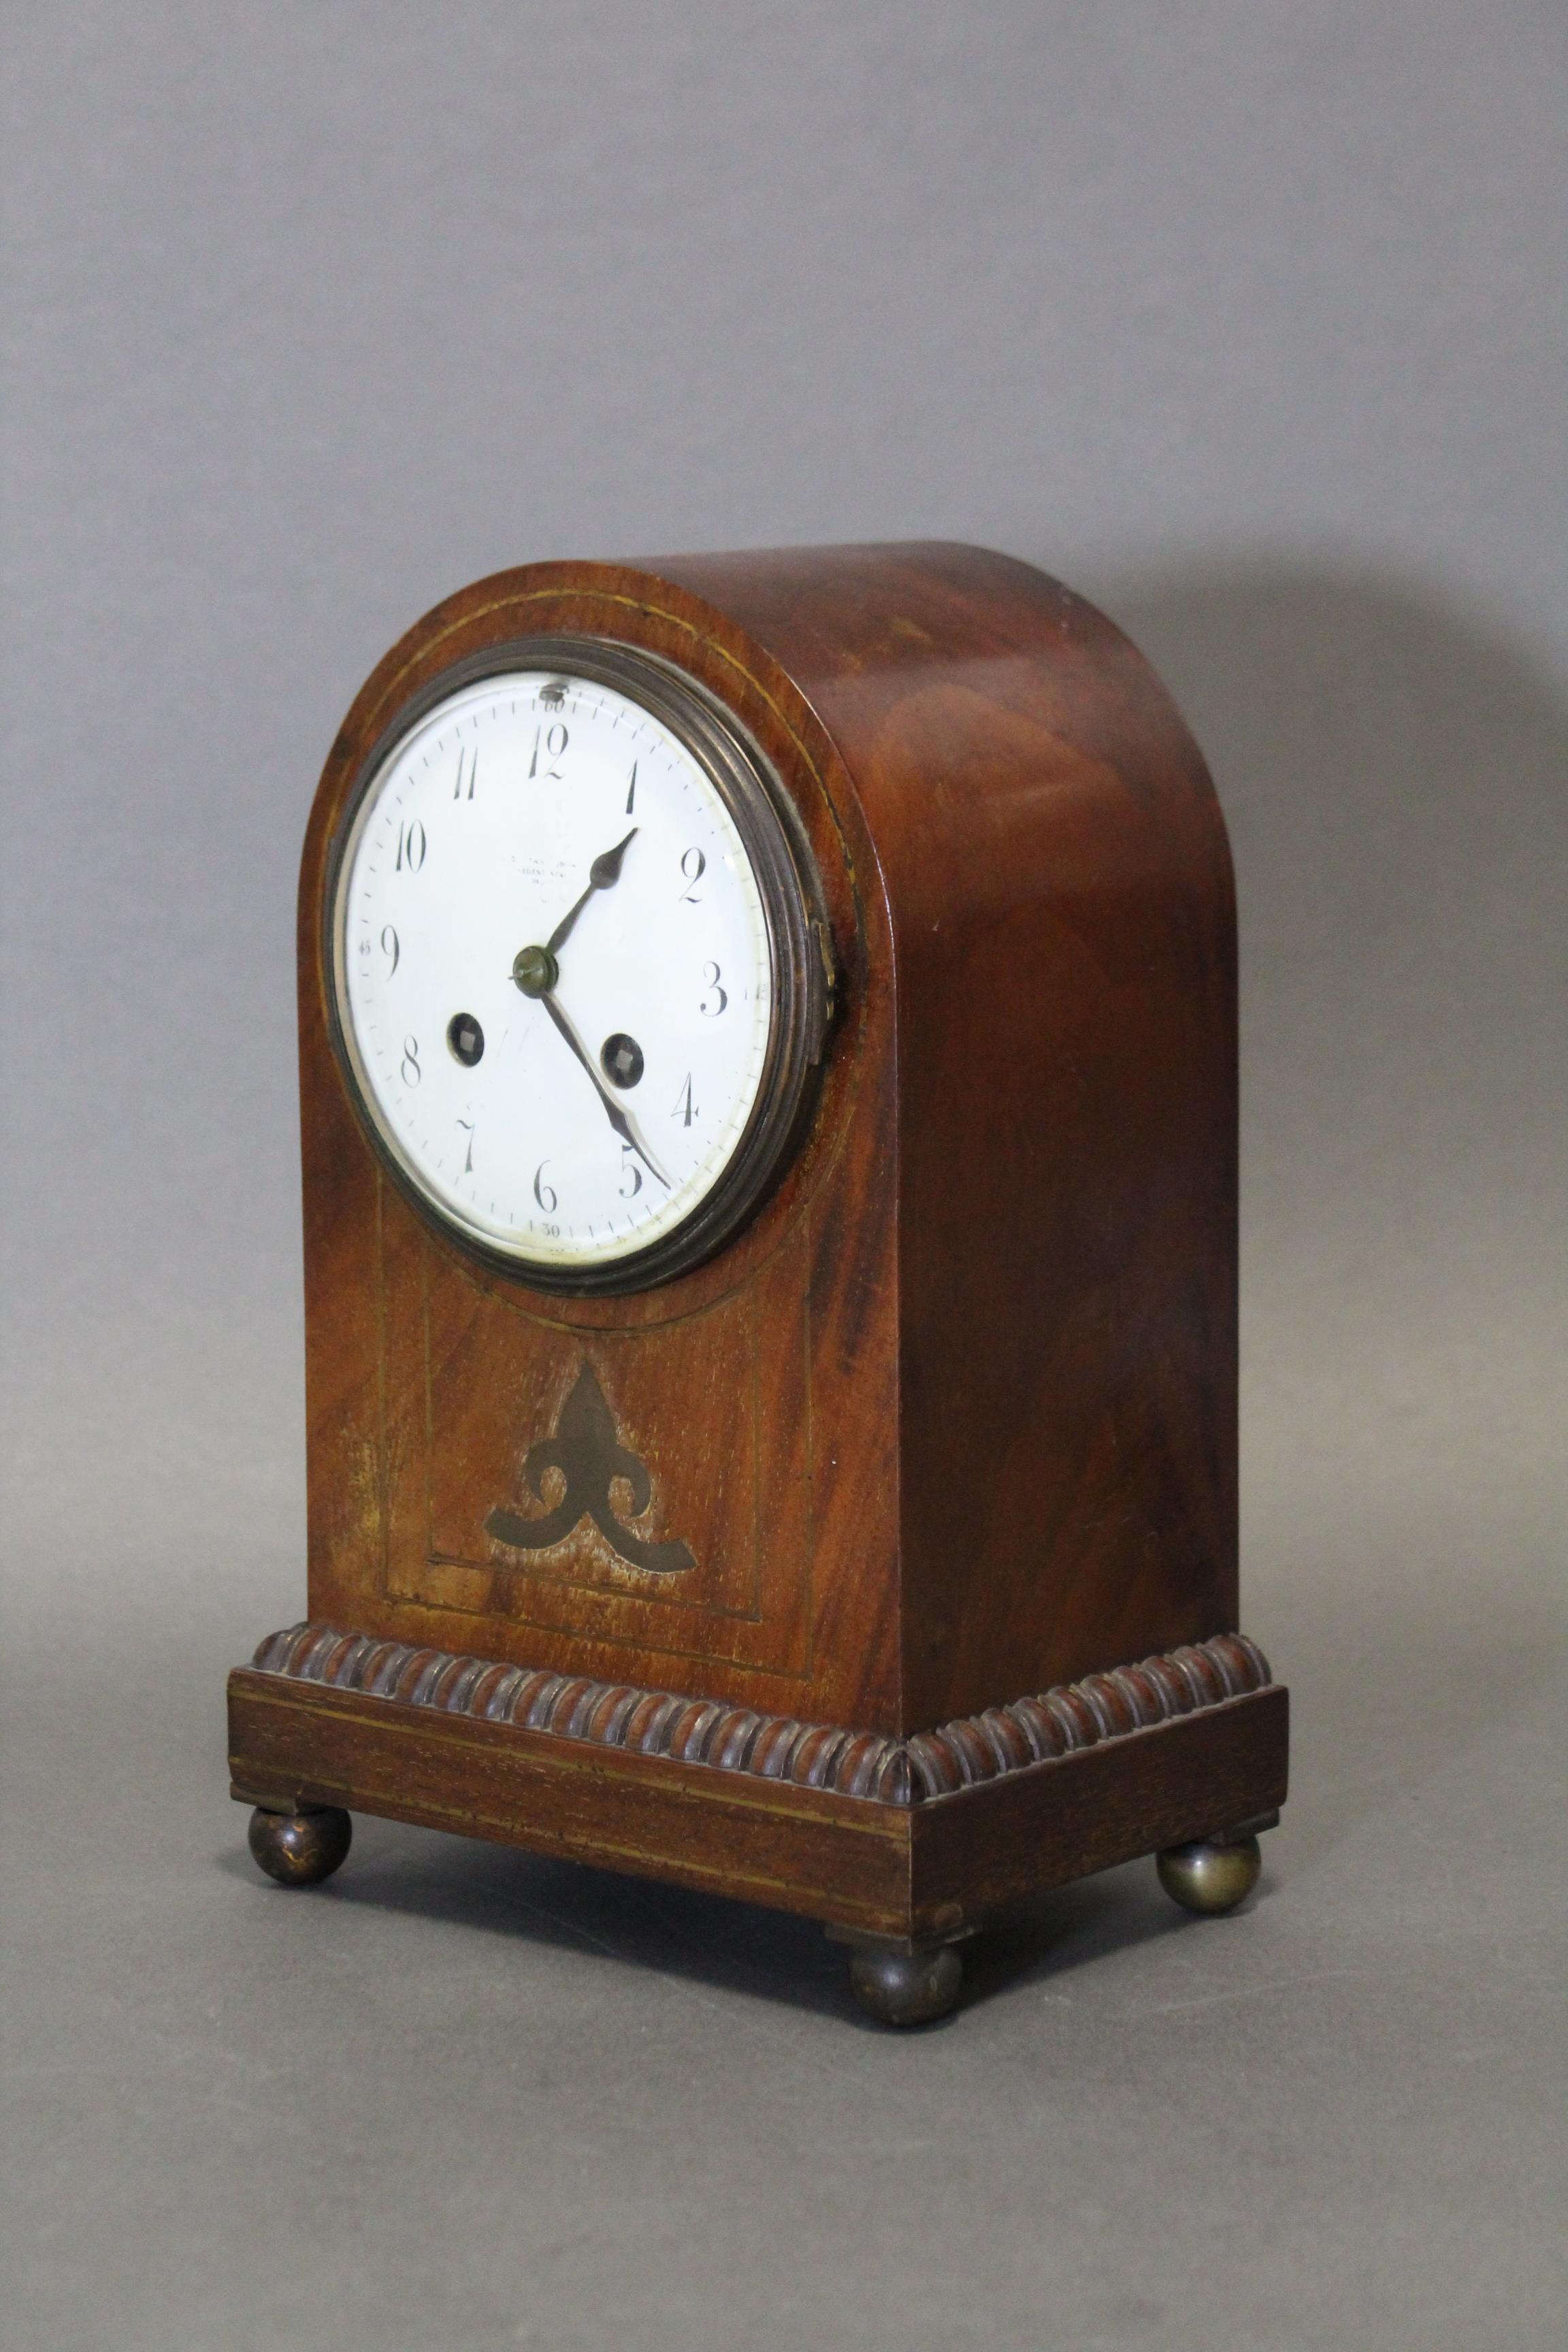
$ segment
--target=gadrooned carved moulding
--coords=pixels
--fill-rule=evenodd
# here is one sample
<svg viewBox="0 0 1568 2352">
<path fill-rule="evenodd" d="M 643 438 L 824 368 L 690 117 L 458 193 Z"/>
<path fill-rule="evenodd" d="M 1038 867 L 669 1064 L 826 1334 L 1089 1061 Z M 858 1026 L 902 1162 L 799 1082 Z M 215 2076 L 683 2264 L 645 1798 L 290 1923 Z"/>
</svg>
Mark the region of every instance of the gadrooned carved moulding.
<svg viewBox="0 0 1568 2352">
<path fill-rule="evenodd" d="M 672 1760 L 806 1786 L 896 1807 L 916 1806 L 1260 1691 L 1272 1681 L 1268 1664 L 1257 1644 L 1240 1633 L 1223 1634 L 901 1738 L 755 1712 L 729 1704 L 413 1646 L 308 1621 L 267 1637 L 254 1655 L 257 1671 L 385 1701 Z"/>
</svg>

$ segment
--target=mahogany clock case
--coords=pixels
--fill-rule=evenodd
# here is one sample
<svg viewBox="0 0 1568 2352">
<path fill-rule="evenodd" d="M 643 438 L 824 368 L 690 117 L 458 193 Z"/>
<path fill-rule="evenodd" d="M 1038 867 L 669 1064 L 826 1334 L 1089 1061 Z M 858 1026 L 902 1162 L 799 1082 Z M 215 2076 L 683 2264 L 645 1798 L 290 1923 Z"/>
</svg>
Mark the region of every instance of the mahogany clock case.
<svg viewBox="0 0 1568 2352">
<path fill-rule="evenodd" d="M 1286 1695 L 1237 1627 L 1237 946 L 1224 824 L 1199 752 L 1148 665 L 1103 615 L 1041 572 L 984 551 L 938 544 L 532 566 L 475 583 L 423 619 L 367 681 L 328 758 L 304 848 L 300 920 L 309 1483 L 309 1617 L 230 1678 L 234 1792 L 280 1821 L 322 1807 L 382 1812 L 737 1894 L 910 1945 L 962 1934 L 1001 1901 L 1144 1852 L 1249 1836 L 1285 1795 Z M 801 967 L 802 1035 L 820 1037 L 830 971 L 834 1018 L 744 1221 L 644 1288 L 588 1297 L 553 1293 L 474 1253 L 396 1181 L 360 1109 L 334 1034 L 329 913 L 335 847 L 379 748 L 453 677 L 531 646 L 587 641 L 674 672 L 783 801 L 804 926 L 825 925 L 829 953 Z"/>
</svg>

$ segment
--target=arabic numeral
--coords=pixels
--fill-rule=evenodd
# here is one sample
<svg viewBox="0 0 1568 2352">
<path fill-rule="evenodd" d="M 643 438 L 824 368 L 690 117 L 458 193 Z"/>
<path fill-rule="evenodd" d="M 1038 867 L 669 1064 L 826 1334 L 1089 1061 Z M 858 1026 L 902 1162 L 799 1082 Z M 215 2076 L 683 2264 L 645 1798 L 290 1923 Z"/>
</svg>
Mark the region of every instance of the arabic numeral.
<svg viewBox="0 0 1568 2352">
<path fill-rule="evenodd" d="M 693 846 L 684 852 L 680 860 L 680 870 L 687 886 L 679 895 L 679 903 L 701 903 L 696 894 L 695 886 L 704 874 L 706 866 L 706 856 L 700 848 Z"/>
<path fill-rule="evenodd" d="M 458 768 L 454 784 L 453 800 L 473 802 L 478 753 L 476 745 L 468 754 L 463 748 L 459 747 Z M 465 795 L 465 761 L 467 758 L 466 778 L 467 789 Z"/>
<path fill-rule="evenodd" d="M 692 1090 L 692 1076 L 689 1073 L 670 1116 L 680 1121 L 685 1127 L 689 1128 L 696 1114 Z"/>
<path fill-rule="evenodd" d="M 394 926 L 389 923 L 384 926 L 380 937 L 380 947 L 389 960 L 388 978 L 392 977 L 397 968 L 400 956 L 400 944 L 397 933 Z M 368 950 L 368 941 L 363 944 Z"/>
<path fill-rule="evenodd" d="M 539 1164 L 533 1181 L 533 1192 L 536 1202 L 547 1216 L 552 1215 L 558 1208 L 558 1195 L 552 1187 L 543 1181 L 543 1173 L 549 1160 L 543 1160 Z M 555 1229 L 546 1227 L 548 1233 Z"/>
<path fill-rule="evenodd" d="M 405 1083 L 411 1087 L 418 1086 L 422 1077 L 422 1069 L 419 1062 L 417 1039 L 411 1034 L 405 1037 L 400 1068 Z"/>
<path fill-rule="evenodd" d="M 631 769 L 625 813 L 633 814 L 637 773 L 637 763 L 634 761 Z"/>
<path fill-rule="evenodd" d="M 426 852 L 426 839 L 423 823 L 416 819 L 405 824 L 400 823 L 395 870 L 418 872 L 423 866 Z"/>
<path fill-rule="evenodd" d="M 468 1138 L 467 1153 L 462 1172 L 468 1175 L 473 1170 L 473 1147 L 475 1129 L 475 1122 L 459 1118 L 455 1122 L 462 1129 L 467 1130 Z"/>
<path fill-rule="evenodd" d="M 568 730 L 563 722 L 556 722 L 546 729 L 537 727 L 528 775 L 531 780 L 540 775 L 540 761 L 542 750 L 548 761 L 557 761 L 564 754 L 569 740 Z M 542 772 L 548 778 L 559 780 L 559 768 L 548 764 Z"/>
<path fill-rule="evenodd" d="M 703 966 L 703 976 L 707 992 L 700 1002 L 699 1012 L 705 1017 L 717 1018 L 725 1011 L 729 1000 L 728 992 L 720 985 L 721 969 L 717 962 L 710 961 Z M 717 998 L 717 1002 L 710 1002 L 710 997 Z"/>
<path fill-rule="evenodd" d="M 622 1180 L 619 1190 L 622 1198 L 632 1199 L 642 1190 L 642 1171 L 631 1155 L 636 1147 L 623 1142 Z M 629 1185 L 626 1180 L 630 1177 Z"/>
</svg>

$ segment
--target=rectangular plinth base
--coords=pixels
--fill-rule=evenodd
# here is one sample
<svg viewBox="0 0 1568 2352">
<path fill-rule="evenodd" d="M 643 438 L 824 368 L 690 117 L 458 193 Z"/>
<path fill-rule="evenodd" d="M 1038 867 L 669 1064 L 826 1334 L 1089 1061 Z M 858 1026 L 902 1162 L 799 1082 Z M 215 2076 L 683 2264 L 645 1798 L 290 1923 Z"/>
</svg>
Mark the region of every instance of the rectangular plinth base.
<svg viewBox="0 0 1568 2352">
<path fill-rule="evenodd" d="M 426 1699 L 416 1703 L 281 1672 L 242 1668 L 229 1682 L 231 1772 L 235 1797 L 283 1812 L 324 1804 L 484 1838 L 802 1913 L 858 1934 L 908 1938 L 952 1936 L 1012 1901 L 1159 1849 L 1234 1828 L 1274 1812 L 1286 1796 L 1288 1694 L 1271 1683 L 1038 1760 L 1012 1764 L 942 1794 L 922 1795 L 898 1759 L 921 1748 L 917 1738 L 879 1764 L 879 1794 L 856 1794 L 773 1775 L 754 1760 L 741 1768 L 608 1744 L 603 1734 L 564 1736 Z M 469 1670 L 469 1686 L 507 1672 L 484 1661 L 443 1661 Z M 792 1755 L 816 1733 L 793 1724 Z M 763 1736 L 752 1717 L 747 1755 L 755 1759 Z M 701 1704 L 628 1693 L 670 1708 Z M 320 1641 L 350 1643 L 355 1637 L 325 1633 Z"/>
</svg>

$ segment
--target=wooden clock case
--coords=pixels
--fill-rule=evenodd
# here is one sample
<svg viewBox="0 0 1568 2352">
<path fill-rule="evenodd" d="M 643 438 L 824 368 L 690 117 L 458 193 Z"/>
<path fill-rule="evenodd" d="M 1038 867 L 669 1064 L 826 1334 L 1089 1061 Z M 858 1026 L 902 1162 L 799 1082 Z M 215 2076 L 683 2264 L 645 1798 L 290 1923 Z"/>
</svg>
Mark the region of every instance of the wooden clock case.
<svg viewBox="0 0 1568 2352">
<path fill-rule="evenodd" d="M 957 1990 L 952 1945 L 1009 1900 L 1151 1851 L 1177 1899 L 1220 1909 L 1245 1892 L 1286 1786 L 1286 1696 L 1237 1622 L 1237 957 L 1232 875 L 1221 814 L 1197 748 L 1146 662 L 1102 614 L 1030 566 L 970 547 L 930 544 L 527 566 L 465 588 L 416 625 L 365 684 L 327 761 L 304 848 L 299 922 L 309 1451 L 309 1620 L 268 1639 L 230 1682 L 231 1773 L 264 1867 L 298 1884 L 336 1866 L 353 1809 L 495 1839 L 807 1913 L 853 1941 L 861 1997 L 898 2022 L 938 2012 Z M 601 638 L 658 656 L 700 684 L 763 753 L 799 818 L 830 933 L 834 1011 L 806 1129 L 747 1229 L 701 1265 L 631 1296 L 567 1297 L 479 1260 L 406 1197 L 370 1140 L 333 1043 L 326 901 L 333 845 L 366 763 L 435 680 L 473 657 L 560 636 Z M 528 1549 L 527 1522 L 579 1514 L 554 1543 Z M 648 1545 L 685 1546 L 689 1567 L 651 1570 Z"/>
</svg>

